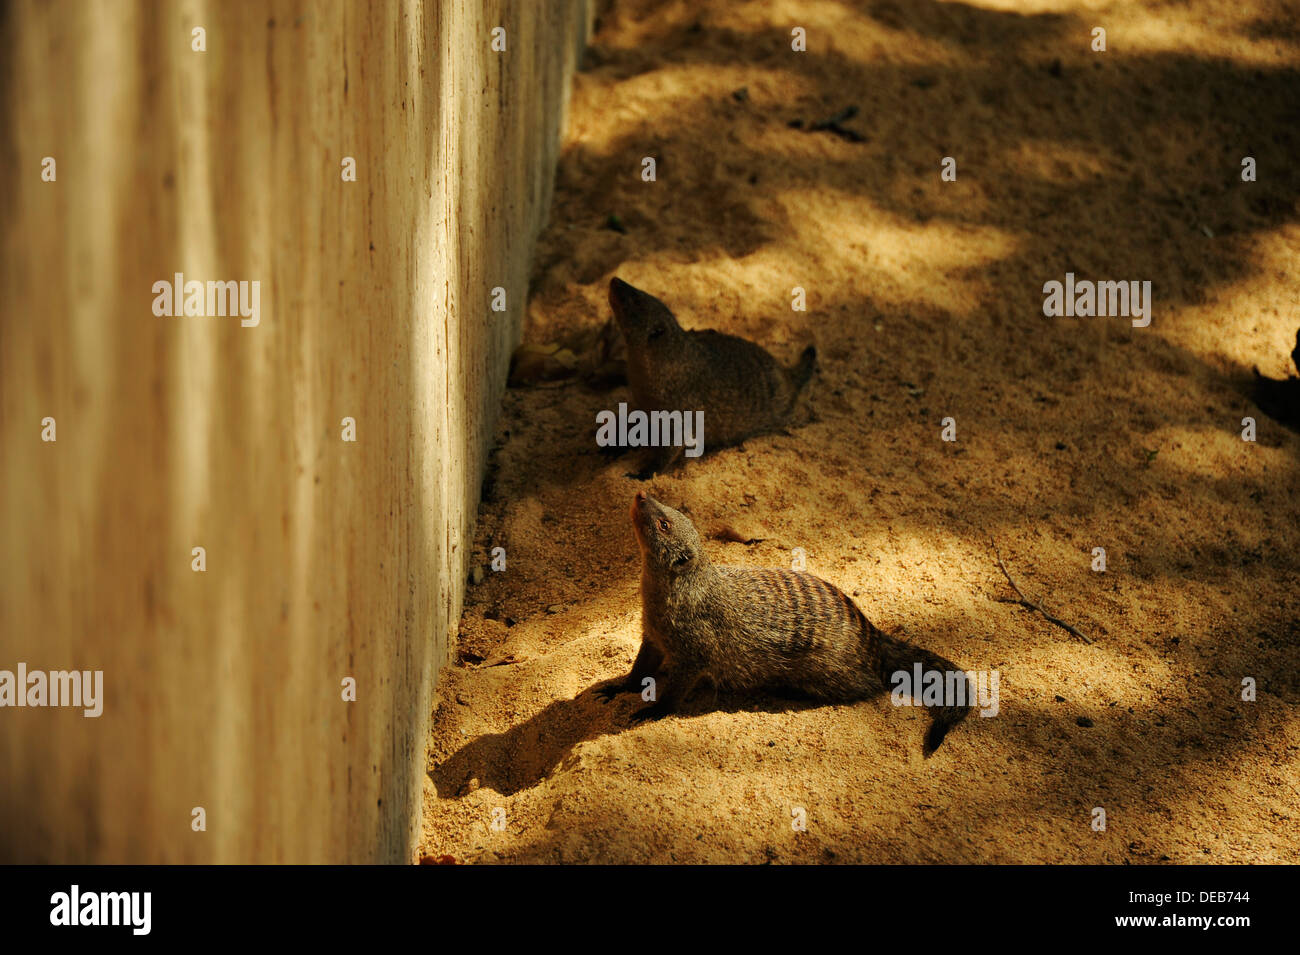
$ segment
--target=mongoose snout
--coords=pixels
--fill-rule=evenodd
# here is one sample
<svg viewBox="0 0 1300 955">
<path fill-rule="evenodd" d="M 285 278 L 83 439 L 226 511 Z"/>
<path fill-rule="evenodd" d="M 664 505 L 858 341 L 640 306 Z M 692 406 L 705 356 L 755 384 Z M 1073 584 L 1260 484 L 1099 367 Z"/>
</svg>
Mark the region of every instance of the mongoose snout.
<svg viewBox="0 0 1300 955">
<path fill-rule="evenodd" d="M 629 344 L 634 341 L 640 344 L 662 337 L 671 330 L 680 330 L 675 318 L 666 306 L 656 298 L 615 277 L 610 281 L 609 300 L 615 319 Z"/>
<path fill-rule="evenodd" d="M 648 500 L 648 495 L 643 491 L 638 491 L 635 495 L 630 509 L 630 513 L 634 529 L 639 545 L 644 547 L 643 533 L 641 527 L 641 520 L 642 508 Z"/>
<path fill-rule="evenodd" d="M 700 551 L 699 537 L 688 518 L 674 510 L 661 504 L 643 491 L 637 491 L 632 506 L 632 521 L 637 540 L 645 561 L 649 561 L 660 574 L 675 575 L 688 565 Z"/>
</svg>

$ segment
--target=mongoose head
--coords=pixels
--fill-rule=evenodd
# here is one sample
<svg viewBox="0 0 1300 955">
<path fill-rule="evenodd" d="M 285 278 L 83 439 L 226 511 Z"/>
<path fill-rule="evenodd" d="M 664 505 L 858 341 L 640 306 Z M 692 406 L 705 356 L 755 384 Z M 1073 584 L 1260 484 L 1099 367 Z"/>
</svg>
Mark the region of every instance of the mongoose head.
<svg viewBox="0 0 1300 955">
<path fill-rule="evenodd" d="M 633 355 L 644 354 L 649 350 L 661 351 L 669 347 L 679 339 L 683 333 L 674 316 L 664 303 L 616 277 L 611 280 L 609 292 L 610 305 L 627 345 L 630 359 Z"/>
<path fill-rule="evenodd" d="M 637 491 L 631 509 L 632 522 L 645 566 L 656 575 L 676 576 L 708 563 L 698 534 L 692 523 L 686 516 L 648 496 L 644 491 Z"/>
</svg>

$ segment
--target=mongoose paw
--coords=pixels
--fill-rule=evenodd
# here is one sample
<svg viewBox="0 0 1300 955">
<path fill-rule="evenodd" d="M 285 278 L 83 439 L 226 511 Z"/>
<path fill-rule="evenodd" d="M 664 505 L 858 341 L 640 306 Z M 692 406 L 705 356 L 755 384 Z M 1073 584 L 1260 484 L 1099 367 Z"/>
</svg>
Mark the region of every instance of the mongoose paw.
<svg viewBox="0 0 1300 955">
<path fill-rule="evenodd" d="M 630 722 L 635 725 L 639 725 L 649 722 L 655 721 L 666 715 L 666 711 L 652 705 L 633 713 L 630 717 Z"/>
<path fill-rule="evenodd" d="M 596 689 L 595 694 L 601 701 L 606 703 L 610 702 L 623 693 L 628 692 L 624 686 L 620 683 L 613 683 Z"/>
</svg>

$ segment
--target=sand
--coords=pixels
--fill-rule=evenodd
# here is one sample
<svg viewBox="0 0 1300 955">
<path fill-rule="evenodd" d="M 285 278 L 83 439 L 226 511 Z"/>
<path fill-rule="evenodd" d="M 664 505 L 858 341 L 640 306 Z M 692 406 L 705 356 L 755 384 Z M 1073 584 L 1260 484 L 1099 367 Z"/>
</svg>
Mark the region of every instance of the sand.
<svg viewBox="0 0 1300 955">
<path fill-rule="evenodd" d="M 1300 477 L 1300 437 L 1260 414 L 1249 398 L 1251 368 L 1283 378 L 1300 319 L 1300 4 L 1272 1 L 1167 3 L 721 2 L 616 2 L 603 11 L 574 96 L 551 217 L 536 257 L 525 340 L 536 347 L 592 334 L 610 317 L 605 288 L 615 274 L 667 301 L 684 325 L 745 335 L 790 364 L 809 341 L 820 351 L 804 425 L 709 455 L 642 485 L 594 446 L 595 413 L 629 399 L 626 387 L 600 392 L 571 379 L 527 384 L 505 394 L 455 661 L 441 673 L 430 741 L 422 853 L 463 862 L 1293 863 L 1300 843 Z M 927 713 L 879 698 L 846 705 L 700 693 L 680 715 L 634 727 L 635 697 L 602 704 L 592 688 L 627 672 L 639 643 L 638 557 L 627 508 L 638 487 L 688 511 L 701 527 L 743 522 L 761 541 L 706 541 L 715 562 L 786 567 L 803 547 L 809 569 L 846 590 L 877 626 L 1000 679 L 999 714 L 960 725 L 930 760 L 920 754 Z M 1089 279 L 1152 281 L 1154 319 L 1043 317 L 1043 284 L 1070 271 Z M 1094 641 L 1090 645 L 1016 602 L 996 554 L 1026 595 Z M 806 126 L 855 105 L 859 141 Z M 791 27 L 807 29 L 808 52 L 790 51 Z M 1257 160 L 1258 182 L 1241 182 L 1241 157 Z M 942 157 L 956 159 L 957 181 L 940 181 Z M 1107 28 L 1107 52 L 1088 48 L 1097 25 Z M 641 181 L 643 156 L 657 159 L 657 181 Z M 1257 418 L 1257 441 L 1242 440 L 1244 417 Z M 791 309 L 793 287 L 806 289 L 807 311 Z M 494 547 L 505 548 L 506 570 L 489 568 Z M 958 440 L 940 440 L 948 416 Z"/>
</svg>

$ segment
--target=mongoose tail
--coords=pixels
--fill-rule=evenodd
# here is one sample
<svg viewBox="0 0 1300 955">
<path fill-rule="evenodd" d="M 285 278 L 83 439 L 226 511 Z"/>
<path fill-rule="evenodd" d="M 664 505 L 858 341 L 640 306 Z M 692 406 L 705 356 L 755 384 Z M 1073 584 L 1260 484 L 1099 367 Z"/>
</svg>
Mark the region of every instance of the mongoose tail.
<svg viewBox="0 0 1300 955">
<path fill-rule="evenodd" d="M 949 730 L 967 717 L 974 699 L 973 689 L 963 670 L 948 659 L 904 641 L 882 634 L 880 648 L 879 674 L 887 690 L 894 687 L 893 675 L 901 670 L 911 676 L 915 663 L 920 663 L 924 672 L 939 671 L 944 677 L 945 692 L 949 682 L 947 678 L 951 673 L 959 694 L 958 698 L 966 702 L 962 705 L 948 704 L 931 708 L 932 721 L 923 743 L 923 755 L 928 758 L 939 747 Z"/>
</svg>

